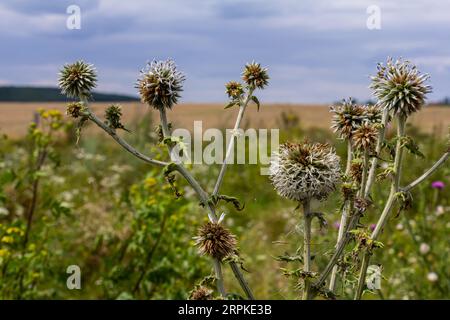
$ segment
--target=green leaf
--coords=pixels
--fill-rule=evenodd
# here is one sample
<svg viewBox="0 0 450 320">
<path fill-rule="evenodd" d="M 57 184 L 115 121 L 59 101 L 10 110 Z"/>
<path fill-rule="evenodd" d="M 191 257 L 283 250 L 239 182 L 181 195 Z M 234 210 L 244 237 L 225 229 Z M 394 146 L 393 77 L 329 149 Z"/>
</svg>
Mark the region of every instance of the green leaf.
<svg viewBox="0 0 450 320">
<path fill-rule="evenodd" d="M 232 107 L 238 104 L 237 103 L 236 101 L 232 101 L 228 103 L 224 108 L 225 109 L 231 108 Z"/>
<path fill-rule="evenodd" d="M 257 97 L 256 96 L 252 96 L 251 99 L 257 106 L 257 110 L 259 111 L 260 107 L 260 103 Z"/>
</svg>

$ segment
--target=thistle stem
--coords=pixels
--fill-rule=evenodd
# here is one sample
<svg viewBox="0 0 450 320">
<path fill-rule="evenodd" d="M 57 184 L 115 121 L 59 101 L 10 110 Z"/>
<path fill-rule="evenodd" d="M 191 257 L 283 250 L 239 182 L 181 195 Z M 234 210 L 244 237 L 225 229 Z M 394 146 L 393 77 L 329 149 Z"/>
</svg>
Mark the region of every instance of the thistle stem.
<svg viewBox="0 0 450 320">
<path fill-rule="evenodd" d="M 436 161 L 434 165 L 419 177 L 415 180 L 403 188 L 400 189 L 405 192 L 409 191 L 415 187 L 426 179 L 431 175 L 442 165 L 447 161 L 450 155 L 450 151 L 446 151 L 441 157 L 438 161 Z"/>
<path fill-rule="evenodd" d="M 387 222 L 395 200 L 396 194 L 399 190 L 399 187 L 401 175 L 401 166 L 403 155 L 403 146 L 402 146 L 406 121 L 406 117 L 402 115 L 397 115 L 397 139 L 394 163 L 394 176 L 391 185 L 391 191 L 382 213 L 377 223 L 375 228 L 370 237 L 371 240 L 377 240 L 377 239 Z M 355 296 L 355 300 L 360 300 L 364 289 L 367 270 L 370 260 L 370 252 L 366 250 L 363 258 L 358 281 L 357 290 Z"/>
<path fill-rule="evenodd" d="M 310 250 L 311 242 L 311 226 L 312 216 L 310 212 L 310 200 L 308 199 L 303 202 L 303 209 L 304 229 L 303 258 L 304 262 L 303 269 L 304 273 L 305 273 L 303 294 L 302 299 L 306 300 L 310 299 L 310 295 L 311 283 L 309 278 L 309 274 L 311 271 L 311 248 Z"/>
<path fill-rule="evenodd" d="M 347 198 L 344 203 L 343 209 L 341 217 L 336 245 L 336 250 L 340 242 L 344 235 L 344 231 L 347 226 L 349 216 L 349 212 L 351 208 L 351 201 Z M 350 136 L 347 141 L 347 161 L 345 175 L 348 176 L 350 172 L 353 155 L 352 139 Z M 335 290 L 336 283 L 338 270 L 338 266 L 336 264 L 333 268 L 332 273 L 330 279 L 329 288 L 330 292 Z"/>
<path fill-rule="evenodd" d="M 233 129 L 233 135 L 227 147 L 226 154 L 223 162 L 215 185 L 213 191 L 212 195 L 215 196 L 219 194 L 220 188 L 223 181 L 228 162 L 230 161 L 231 154 L 234 148 L 235 140 L 237 138 L 235 135 L 240 127 L 246 108 L 248 104 L 251 100 L 253 94 L 254 88 L 250 88 L 248 93 L 244 101 L 240 106 L 238 115 Z"/>
<path fill-rule="evenodd" d="M 386 127 L 388 123 L 389 117 L 389 111 L 386 107 L 383 110 L 380 129 L 379 128 L 379 133 L 377 143 L 375 150 L 375 156 L 372 158 L 371 165 L 369 172 L 366 186 L 364 194 L 364 198 L 367 198 L 370 193 L 373 184 L 375 180 L 375 175 L 378 163 L 378 159 L 381 153 L 381 151 L 385 138 Z"/>
</svg>

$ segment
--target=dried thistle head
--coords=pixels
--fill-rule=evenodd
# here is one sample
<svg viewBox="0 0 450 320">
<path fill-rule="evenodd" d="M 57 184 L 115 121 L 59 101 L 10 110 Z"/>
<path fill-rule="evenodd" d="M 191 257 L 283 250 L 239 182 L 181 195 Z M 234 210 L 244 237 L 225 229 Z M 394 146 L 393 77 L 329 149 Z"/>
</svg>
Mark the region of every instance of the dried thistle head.
<svg viewBox="0 0 450 320">
<path fill-rule="evenodd" d="M 432 91 L 431 86 L 424 84 L 430 77 L 426 74 L 421 74 L 416 66 L 407 61 L 400 59 L 394 61 L 389 57 L 386 64 L 378 64 L 378 71 L 376 75 L 372 77 L 372 81 L 370 88 L 374 90 L 374 94 L 379 100 L 379 104 L 384 108 L 391 110 L 396 114 L 401 114 L 405 117 L 421 109 L 425 102 L 426 95 Z"/>
<path fill-rule="evenodd" d="M 193 290 L 191 291 L 189 299 L 192 300 L 212 300 L 213 296 L 212 294 L 213 292 L 212 290 L 207 288 L 203 286 L 198 286 Z"/>
<path fill-rule="evenodd" d="M 359 150 L 363 150 L 372 151 L 375 147 L 378 137 L 378 131 L 375 126 L 364 123 L 358 128 L 354 132 L 353 136 L 353 140 L 355 147 Z"/>
<path fill-rule="evenodd" d="M 362 178 L 363 166 L 361 159 L 354 159 L 351 164 L 350 169 L 350 176 L 352 179 L 354 181 L 359 183 L 360 182 Z"/>
<path fill-rule="evenodd" d="M 270 178 L 275 189 L 281 196 L 293 200 L 300 201 L 313 198 L 321 200 L 327 197 L 330 192 L 334 191 L 341 176 L 340 165 L 340 159 L 329 145 L 317 143 L 313 144 L 305 142 L 299 144 L 295 143 L 286 143 L 281 145 L 278 153 L 274 154 L 271 160 L 270 173 Z"/>
<path fill-rule="evenodd" d="M 66 64 L 60 72 L 59 75 L 59 86 L 61 90 L 62 94 L 72 98 L 78 98 L 83 99 L 91 97 L 91 90 L 96 87 L 96 83 L 97 79 L 96 71 L 93 65 L 86 63 L 82 61 L 78 61 L 72 64 Z"/>
<path fill-rule="evenodd" d="M 245 65 L 244 69 L 242 73 L 242 78 L 245 83 L 251 87 L 256 88 L 263 89 L 266 85 L 267 87 L 268 83 L 269 77 L 267 72 L 267 68 L 263 68 L 259 63 L 253 62 Z"/>
<path fill-rule="evenodd" d="M 224 258 L 233 254 L 236 250 L 236 243 L 237 245 L 236 237 L 227 229 L 218 223 L 208 222 L 200 228 L 198 234 L 195 238 L 196 244 L 199 248 L 201 254 L 210 256 L 216 258 L 220 261 Z"/>
<path fill-rule="evenodd" d="M 136 87 L 139 91 L 141 97 L 141 101 L 151 106 L 156 109 L 160 110 L 164 108 L 172 108 L 173 105 L 177 103 L 181 93 L 183 90 L 182 85 L 185 79 L 184 74 L 178 71 L 174 61 L 169 59 L 165 61 L 153 61 L 147 65 L 147 67 L 141 71 L 141 77 L 137 82 Z"/>
<path fill-rule="evenodd" d="M 241 83 L 235 81 L 231 81 L 226 84 L 226 92 L 229 97 L 233 99 L 240 99 L 244 92 L 244 89 Z"/>
<path fill-rule="evenodd" d="M 78 118 L 82 116 L 85 108 L 84 104 L 81 102 L 71 102 L 67 104 L 66 110 L 66 114 L 72 117 L 73 118 Z"/>
<path fill-rule="evenodd" d="M 344 99 L 340 105 L 330 107 L 330 112 L 334 113 L 333 114 L 332 123 L 332 129 L 342 138 L 349 139 L 352 135 L 355 130 L 362 124 L 365 118 L 365 112 L 364 108 L 354 103 L 351 97 L 348 99 Z"/>
</svg>

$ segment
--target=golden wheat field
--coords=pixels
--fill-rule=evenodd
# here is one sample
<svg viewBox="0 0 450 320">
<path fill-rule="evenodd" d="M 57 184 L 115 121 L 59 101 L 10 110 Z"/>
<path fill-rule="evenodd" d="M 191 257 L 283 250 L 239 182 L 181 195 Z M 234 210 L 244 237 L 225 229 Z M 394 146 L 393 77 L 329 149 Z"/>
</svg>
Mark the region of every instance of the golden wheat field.
<svg viewBox="0 0 450 320">
<path fill-rule="evenodd" d="M 248 109 L 244 127 L 263 128 L 275 128 L 279 126 L 280 117 L 283 112 L 297 115 L 303 128 L 329 128 L 331 117 L 328 106 L 324 105 L 288 104 L 264 104 L 258 113 L 255 107 Z M 230 128 L 234 125 L 235 112 L 223 112 L 223 104 L 193 103 L 184 103 L 169 113 L 170 121 L 174 123 L 175 127 L 181 127 L 191 130 L 194 121 L 203 120 L 203 128 Z M 12 138 L 21 138 L 26 132 L 28 123 L 33 120 L 34 114 L 39 108 L 65 110 L 65 103 L 0 103 L 0 132 L 6 134 Z M 448 133 L 448 127 L 450 123 L 450 108 L 442 106 L 427 106 L 423 111 L 411 117 L 410 123 L 419 127 L 423 132 L 441 135 Z M 125 123 L 140 118 L 149 108 L 138 102 L 122 103 Z M 92 108 L 100 115 L 109 104 L 107 103 L 92 103 Z M 152 109 L 156 118 L 158 113 Z"/>
</svg>

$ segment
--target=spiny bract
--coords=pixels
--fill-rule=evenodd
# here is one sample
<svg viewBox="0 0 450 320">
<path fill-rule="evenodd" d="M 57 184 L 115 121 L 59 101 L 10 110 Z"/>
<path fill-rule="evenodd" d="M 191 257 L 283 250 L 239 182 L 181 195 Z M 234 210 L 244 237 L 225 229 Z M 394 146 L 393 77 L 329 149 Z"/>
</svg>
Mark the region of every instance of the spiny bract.
<svg viewBox="0 0 450 320">
<path fill-rule="evenodd" d="M 425 102 L 426 94 L 431 92 L 431 86 L 424 84 L 430 77 L 426 74 L 421 74 L 415 65 L 412 64 L 408 61 L 403 61 L 401 59 L 394 61 L 390 57 L 385 65 L 381 64 L 378 65 L 378 71 L 376 75 L 372 77 L 372 81 L 370 88 L 374 90 L 374 94 L 379 100 L 379 104 L 383 107 L 393 111 L 396 114 L 401 114 L 408 117 L 411 113 L 419 111 Z"/>
<path fill-rule="evenodd" d="M 279 152 L 274 154 L 271 161 L 270 172 L 270 178 L 276 191 L 282 196 L 292 200 L 301 201 L 314 198 L 321 200 L 327 197 L 330 192 L 334 191 L 341 176 L 340 164 L 340 160 L 333 149 L 329 145 L 317 143 L 313 144 L 305 142 L 299 144 L 295 143 L 286 143 L 280 146 Z"/>
<path fill-rule="evenodd" d="M 375 127 L 374 125 L 370 125 L 370 124 L 365 123 L 355 130 L 353 137 L 354 144 L 357 150 L 363 150 L 372 151 L 375 147 L 378 137 L 378 131 Z"/>
<path fill-rule="evenodd" d="M 78 61 L 72 64 L 66 64 L 60 72 L 59 77 L 59 86 L 61 89 L 62 94 L 72 98 L 76 98 L 83 99 L 91 97 L 91 90 L 96 87 L 96 83 L 97 79 L 96 70 L 92 64 L 88 64 L 82 61 Z"/>
<path fill-rule="evenodd" d="M 153 61 L 147 65 L 147 67 L 141 71 L 141 76 L 136 85 L 139 91 L 141 97 L 141 101 L 157 109 L 170 108 L 177 103 L 181 92 L 183 91 L 182 84 L 184 82 L 185 78 L 184 74 L 178 71 L 174 61 L 169 59 L 165 61 Z"/>
</svg>

